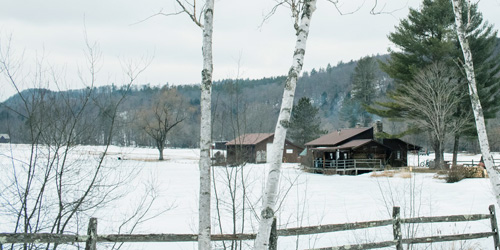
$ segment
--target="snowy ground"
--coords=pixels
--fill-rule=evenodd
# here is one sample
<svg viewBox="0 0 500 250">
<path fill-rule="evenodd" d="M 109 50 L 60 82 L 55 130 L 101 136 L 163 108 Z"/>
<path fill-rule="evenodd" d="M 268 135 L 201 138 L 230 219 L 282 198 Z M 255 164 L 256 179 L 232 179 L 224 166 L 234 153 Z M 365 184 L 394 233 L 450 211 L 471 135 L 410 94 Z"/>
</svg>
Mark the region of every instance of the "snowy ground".
<svg viewBox="0 0 500 250">
<path fill-rule="evenodd" d="M 467 179 L 451 185 L 440 179 L 434 178 L 434 174 L 412 174 L 410 179 L 400 175 L 393 177 L 373 177 L 369 174 L 354 176 L 324 175 L 301 172 L 297 164 L 284 164 L 282 183 L 284 200 L 280 200 L 280 206 L 278 222 L 280 228 L 290 227 L 387 219 L 391 217 L 392 206 L 401 206 L 402 217 L 432 216 L 462 214 L 488 213 L 488 206 L 495 203 L 488 179 Z M 195 149 L 165 149 L 165 161 L 156 161 L 157 153 L 155 149 L 112 147 L 106 164 L 116 165 L 116 171 L 123 173 L 134 173 L 135 178 L 127 186 L 127 195 L 104 209 L 91 214 L 99 219 L 98 234 L 115 233 L 116 228 L 125 213 L 129 213 L 144 194 L 147 184 L 153 184 L 155 192 L 158 196 L 152 209 L 153 213 L 168 209 L 158 216 L 144 222 L 135 229 L 134 233 L 197 233 L 198 165 L 199 151 Z M 262 187 L 264 186 L 267 164 L 249 164 L 241 168 L 231 168 L 215 167 L 214 172 L 218 201 L 213 203 L 213 233 L 220 233 L 221 229 L 226 233 L 232 233 L 233 207 L 235 207 L 235 221 L 239 228 L 245 228 L 245 232 L 255 232 L 257 224 L 254 214 L 258 212 Z M 392 227 L 382 227 L 377 229 L 349 231 L 311 236 L 301 236 L 297 242 L 297 237 L 281 237 L 278 243 L 280 249 L 303 249 L 324 247 L 347 244 L 392 240 Z M 441 235 L 492 230 L 488 220 L 476 222 L 436 224 L 414 228 L 406 228 L 404 234 L 429 235 Z M 419 245 L 419 249 L 458 249 L 462 246 L 469 247 L 464 249 L 492 249 L 493 240 L 490 238 L 478 240 L 438 245 Z M 124 245 L 124 249 L 197 249 L 196 243 L 136 243 Z M 7 168 L 11 162 L 7 156 L 11 154 L 19 155 L 29 148 L 24 145 L 12 145 L 12 150 L 7 144 L 0 144 L 0 167 Z M 99 153 L 100 147 L 80 146 L 73 153 L 80 155 L 94 155 Z M 432 159 L 433 155 L 427 156 L 410 156 L 409 165 L 417 165 L 417 159 L 421 161 Z M 237 187 L 233 203 L 227 187 L 228 179 Z M 480 155 L 460 154 L 459 160 L 480 160 Z M 446 154 L 445 159 L 451 161 L 451 155 Z M 217 215 L 222 218 L 220 224 Z M 1 231 L 8 230 L 0 226 Z"/>
</svg>

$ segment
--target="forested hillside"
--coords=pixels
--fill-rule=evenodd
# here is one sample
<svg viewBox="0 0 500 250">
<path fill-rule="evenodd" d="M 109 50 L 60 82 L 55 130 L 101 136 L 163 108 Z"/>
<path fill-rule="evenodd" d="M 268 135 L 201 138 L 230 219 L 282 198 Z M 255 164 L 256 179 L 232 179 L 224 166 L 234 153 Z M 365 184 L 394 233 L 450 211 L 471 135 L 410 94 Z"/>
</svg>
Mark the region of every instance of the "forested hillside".
<svg viewBox="0 0 500 250">
<path fill-rule="evenodd" d="M 147 121 L 153 119 L 155 115 L 152 111 L 162 106 L 166 120 L 172 121 L 176 119 L 181 120 L 177 126 L 173 126 L 167 135 L 168 143 L 167 147 L 197 147 L 199 142 L 199 117 L 200 91 L 198 85 L 171 85 L 157 86 L 149 85 L 133 86 L 129 89 L 112 85 L 94 88 L 91 92 L 93 101 L 92 107 L 83 114 L 87 122 L 82 123 L 78 131 L 80 140 L 74 144 L 102 144 L 106 142 L 107 130 L 101 129 L 111 122 L 115 125 L 112 143 L 118 145 L 130 145 L 156 147 L 156 142 L 147 132 Z M 260 79 L 227 79 L 214 82 L 212 103 L 213 121 L 213 141 L 229 141 L 242 133 L 273 132 L 279 111 L 285 75 Z M 353 102 L 352 77 L 358 61 L 340 62 L 335 65 L 304 72 L 298 83 L 296 101 L 303 97 L 309 97 L 313 105 L 319 109 L 320 121 L 309 121 L 312 123 L 321 122 L 321 128 L 327 131 L 354 126 L 356 121 L 361 122 L 359 117 L 362 107 Z M 0 132 L 9 134 L 13 143 L 27 143 L 30 137 L 26 132 L 25 125 L 30 122 L 20 108 L 23 103 L 18 94 L 3 102 L 0 108 Z M 90 90 L 86 89 L 58 92 L 42 89 L 31 89 L 21 92 L 26 100 L 41 98 L 52 101 L 55 106 L 58 100 L 65 102 L 72 99 L 77 105 L 79 96 Z M 384 100 L 386 91 L 392 88 L 393 80 L 380 70 L 377 63 L 375 74 L 376 82 L 374 100 Z M 399 121 L 383 120 L 385 131 L 397 132 L 407 124 Z M 418 135 L 405 138 L 411 142 L 426 146 L 427 136 Z M 124 94 L 125 98 L 118 107 L 116 118 L 111 119 L 107 114 L 113 113 L 112 108 Z M 475 150 L 475 139 L 464 141 L 463 150 Z M 48 116 L 56 123 L 58 111 L 39 115 Z M 499 131 L 498 122 L 490 122 L 491 131 Z M 373 57 L 378 61 L 387 60 L 387 55 Z M 492 142 L 494 149 L 498 150 L 499 143 Z M 373 120 L 382 119 L 374 116 Z"/>
</svg>

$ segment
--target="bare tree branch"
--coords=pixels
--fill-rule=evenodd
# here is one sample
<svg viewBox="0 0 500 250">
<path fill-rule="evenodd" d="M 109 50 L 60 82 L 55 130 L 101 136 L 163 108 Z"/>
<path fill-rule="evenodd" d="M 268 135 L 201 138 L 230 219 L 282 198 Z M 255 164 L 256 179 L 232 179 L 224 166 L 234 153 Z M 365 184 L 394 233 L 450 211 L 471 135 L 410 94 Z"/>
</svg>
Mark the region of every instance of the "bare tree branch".
<svg viewBox="0 0 500 250">
<path fill-rule="evenodd" d="M 164 13 L 162 8 L 159 12 L 145 18 L 136 22 L 130 24 L 130 26 L 139 24 L 157 16 L 164 16 L 168 17 L 169 16 L 173 16 L 178 15 L 184 13 L 184 9 L 183 11 L 174 12 L 170 13 Z"/>
</svg>

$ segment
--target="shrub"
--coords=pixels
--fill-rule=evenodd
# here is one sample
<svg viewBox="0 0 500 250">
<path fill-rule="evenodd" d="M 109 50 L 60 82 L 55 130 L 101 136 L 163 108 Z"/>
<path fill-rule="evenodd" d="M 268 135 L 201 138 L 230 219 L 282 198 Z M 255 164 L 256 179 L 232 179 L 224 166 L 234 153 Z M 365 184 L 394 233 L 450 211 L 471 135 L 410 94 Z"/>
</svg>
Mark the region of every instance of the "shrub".
<svg viewBox="0 0 500 250">
<path fill-rule="evenodd" d="M 466 178 L 467 172 L 467 171 L 463 166 L 457 165 L 459 166 L 453 166 L 448 172 L 446 178 L 446 182 L 449 183 L 454 183 L 460 181 L 465 178 Z"/>
</svg>

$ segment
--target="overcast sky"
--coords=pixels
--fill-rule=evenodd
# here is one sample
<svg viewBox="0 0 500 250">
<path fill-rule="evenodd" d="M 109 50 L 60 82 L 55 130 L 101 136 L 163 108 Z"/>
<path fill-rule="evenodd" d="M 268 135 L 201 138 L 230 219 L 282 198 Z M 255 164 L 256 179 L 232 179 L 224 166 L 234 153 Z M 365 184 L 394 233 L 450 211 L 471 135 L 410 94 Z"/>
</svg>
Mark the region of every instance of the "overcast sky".
<svg viewBox="0 0 500 250">
<path fill-rule="evenodd" d="M 45 65 L 49 65 L 59 73 L 65 88 L 81 88 L 85 86 L 77 77 L 77 68 L 85 69 L 85 29 L 89 42 L 98 44 L 102 55 L 98 77 L 98 84 L 109 84 L 113 82 L 119 86 L 123 81 L 123 66 L 127 61 L 140 62 L 142 58 L 152 58 L 151 63 L 135 84 L 190 84 L 199 82 L 202 65 L 201 46 L 202 42 L 201 29 L 194 25 L 186 15 L 170 16 L 157 16 L 142 22 L 137 22 L 161 11 L 168 13 L 179 11 L 173 0 L 145 0 L 141 1 L 121 0 L 88 0 L 84 1 L 66 0 L 49 0 L 45 1 L 31 0 L 0 0 L 0 42 L 4 52 L 7 39 L 11 36 L 11 46 L 16 57 L 23 56 L 27 66 L 33 68 L 35 58 L 43 55 Z M 290 66 L 295 40 L 294 32 L 288 9 L 281 9 L 261 26 L 263 18 L 271 9 L 276 1 L 270 0 L 216 0 L 215 6 L 214 45 L 214 80 L 226 78 L 258 78 L 285 75 Z M 408 12 L 408 7 L 419 8 L 420 0 L 380 0 L 377 9 L 391 14 L 370 15 L 374 0 L 347 0 L 339 7 L 346 13 L 354 11 L 361 6 L 354 14 L 340 15 L 333 6 L 325 0 L 318 0 L 318 8 L 312 19 L 304 66 L 304 70 L 325 67 L 329 63 L 335 65 L 340 61 L 356 60 L 365 55 L 384 54 L 391 45 L 386 37 Z M 498 29 L 500 25 L 500 0 L 482 0 L 479 5 L 484 17 Z M 0 101 L 5 100 L 15 92 L 3 79 L 1 83 Z M 23 89 L 30 84 L 23 83 Z"/>
</svg>

